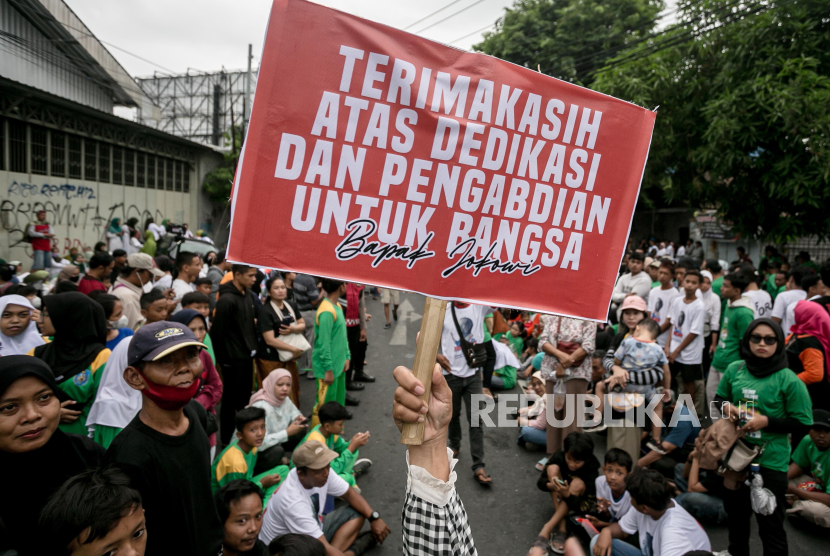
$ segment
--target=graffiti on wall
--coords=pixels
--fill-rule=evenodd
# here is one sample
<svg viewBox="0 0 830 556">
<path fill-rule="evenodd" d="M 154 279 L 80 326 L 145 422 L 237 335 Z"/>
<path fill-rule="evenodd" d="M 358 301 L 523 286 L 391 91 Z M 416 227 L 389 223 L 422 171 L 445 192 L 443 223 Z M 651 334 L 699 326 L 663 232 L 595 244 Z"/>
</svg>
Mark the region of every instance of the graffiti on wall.
<svg viewBox="0 0 830 556">
<path fill-rule="evenodd" d="M 86 185 L 62 184 L 32 184 L 14 181 L 8 186 L 5 198 L 0 203 L 0 226 L 8 235 L 7 249 L 24 248 L 27 256 L 31 256 L 31 247 L 24 241 L 25 229 L 35 218 L 36 211 L 43 210 L 47 211 L 47 221 L 55 228 L 56 236 L 53 240 L 53 246 L 65 253 L 72 247 L 82 248 L 89 245 L 89 240 L 94 237 L 96 241 L 105 240 L 105 230 L 113 218 L 119 217 L 123 222 L 134 217 L 143 225 L 147 218 L 153 217 L 157 223 L 166 218 L 159 210 L 151 211 L 133 204 L 127 204 L 123 202 L 103 203 L 95 188 Z"/>
</svg>

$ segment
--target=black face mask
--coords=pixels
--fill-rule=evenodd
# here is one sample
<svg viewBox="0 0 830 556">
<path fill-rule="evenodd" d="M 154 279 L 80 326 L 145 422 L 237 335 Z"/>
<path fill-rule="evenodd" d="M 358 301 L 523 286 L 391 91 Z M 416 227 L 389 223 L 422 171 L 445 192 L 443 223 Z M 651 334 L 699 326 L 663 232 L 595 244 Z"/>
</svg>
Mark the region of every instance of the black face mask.
<svg viewBox="0 0 830 556">
<path fill-rule="evenodd" d="M 79 281 L 80 277 L 80 275 L 78 275 L 71 277 L 69 280 L 76 283 Z"/>
</svg>

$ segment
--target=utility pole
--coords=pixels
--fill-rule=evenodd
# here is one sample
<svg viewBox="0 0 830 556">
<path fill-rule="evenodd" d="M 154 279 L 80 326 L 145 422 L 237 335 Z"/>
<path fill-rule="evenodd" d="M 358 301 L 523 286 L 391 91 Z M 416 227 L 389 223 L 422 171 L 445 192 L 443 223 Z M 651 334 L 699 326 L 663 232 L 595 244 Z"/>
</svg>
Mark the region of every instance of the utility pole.
<svg viewBox="0 0 830 556">
<path fill-rule="evenodd" d="M 248 44 L 248 49 L 247 70 L 245 86 L 245 94 L 243 106 L 243 128 L 242 132 L 244 137 L 246 133 L 250 118 L 251 104 L 250 93 L 251 95 L 251 87 L 252 57 L 253 59 L 252 50 L 252 44 Z"/>
</svg>

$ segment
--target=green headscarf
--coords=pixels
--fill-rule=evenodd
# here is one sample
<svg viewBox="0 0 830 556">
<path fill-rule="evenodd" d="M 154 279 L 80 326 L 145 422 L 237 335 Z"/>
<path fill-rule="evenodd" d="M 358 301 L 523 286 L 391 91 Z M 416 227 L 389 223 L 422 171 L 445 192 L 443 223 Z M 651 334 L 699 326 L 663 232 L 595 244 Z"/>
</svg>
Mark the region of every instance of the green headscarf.
<svg viewBox="0 0 830 556">
<path fill-rule="evenodd" d="M 157 247 L 154 235 L 149 229 L 145 233 L 145 242 L 139 252 L 148 254 L 152 257 L 154 257 L 156 252 Z"/>
<path fill-rule="evenodd" d="M 108 231 L 112 233 L 119 234 L 121 233 L 120 218 L 114 218 L 111 222 Z"/>
</svg>

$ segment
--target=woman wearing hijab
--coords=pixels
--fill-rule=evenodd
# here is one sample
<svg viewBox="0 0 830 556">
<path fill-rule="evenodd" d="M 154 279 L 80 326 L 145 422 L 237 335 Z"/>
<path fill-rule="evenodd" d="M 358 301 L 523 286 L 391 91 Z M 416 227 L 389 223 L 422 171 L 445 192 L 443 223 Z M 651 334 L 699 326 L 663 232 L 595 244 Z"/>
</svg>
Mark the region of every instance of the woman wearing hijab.
<svg viewBox="0 0 830 556">
<path fill-rule="evenodd" d="M 830 352 L 830 315 L 819 303 L 803 300 L 797 303 L 794 314 L 795 321 L 786 340 L 786 351 L 789 367 L 806 385 L 813 404 L 813 409 L 821 409 L 830 410 L 830 361 L 827 356 Z"/>
<path fill-rule="evenodd" d="M 106 237 L 108 241 L 109 249 L 110 253 L 111 253 L 118 249 L 125 249 L 124 243 L 122 239 L 122 227 L 120 223 L 120 218 L 113 218 L 106 232 Z"/>
<path fill-rule="evenodd" d="M 755 514 L 765 556 L 787 555 L 787 541 L 784 529 L 785 499 L 788 484 L 787 475 L 791 452 L 788 434 L 804 434 L 812 424 L 812 407 L 806 386 L 788 367 L 784 336 L 781 327 L 771 319 L 761 318 L 753 321 L 747 329 L 741 341 L 742 360 L 734 362 L 727 367 L 718 386 L 715 400 L 725 415 L 739 424 L 747 442 L 765 448 L 757 460 L 765 488 L 770 490 L 776 498 L 776 507 L 771 515 Z M 750 500 L 750 488 L 741 482 L 737 491 L 727 490 L 723 500 L 729 523 L 729 541 L 728 552 L 733 556 L 749 556 L 750 518 L 753 512 Z"/>
<path fill-rule="evenodd" d="M 207 411 L 215 416 L 215 408 L 221 399 L 223 391 L 223 384 L 212 359 L 207 349 L 198 351 L 203 368 L 200 387 L 194 399 L 202 405 Z M 208 329 L 206 318 L 196 310 L 190 309 L 183 309 L 172 316 L 169 320 L 187 326 L 194 334 L 199 342 L 205 343 Z M 216 446 L 216 436 L 214 432 L 209 437 L 211 449 Z"/>
<path fill-rule="evenodd" d="M 145 230 L 145 241 L 139 252 L 148 254 L 152 257 L 155 257 L 157 246 L 155 238 L 153 232 L 150 230 Z"/>
<path fill-rule="evenodd" d="M 293 378 L 291 373 L 285 369 L 275 369 L 264 379 L 261 389 L 251 396 L 249 406 L 257 407 L 265 410 L 266 435 L 258 451 L 257 462 L 254 471 L 255 475 L 268 470 L 278 465 L 287 451 L 292 451 L 303 437 L 306 431 L 306 419 L 291 401 L 289 395 L 291 391 Z"/>
<path fill-rule="evenodd" d="M 67 479 L 102 463 L 104 450 L 87 437 L 63 433 L 58 429 L 61 416 L 61 405 L 57 396 L 59 391 L 49 367 L 41 360 L 23 355 L 0 356 L 0 468 L 5 471 L 6 479 L 0 492 L 0 552 L 15 549 L 20 555 L 39 554 L 37 523 L 40 512 L 48 500 Z"/>
<path fill-rule="evenodd" d="M 33 349 L 45 343 L 37 327 L 36 322 L 32 320 L 32 314 L 35 313 L 35 308 L 27 298 L 19 295 L 7 295 L 0 298 L 0 357 L 15 355 L 25 355 Z"/>
<path fill-rule="evenodd" d="M 76 291 L 61 294 L 45 296 L 45 306 L 41 316 L 43 322 L 48 318 L 54 331 L 53 342 L 36 348 L 29 353 L 46 362 L 52 370 L 59 388 L 58 394 L 62 402 L 61 431 L 85 435 L 88 433 L 86 425 L 87 416 L 96 395 L 103 368 L 111 352 L 105 347 L 107 327 L 103 308 L 87 296 Z"/>
</svg>

